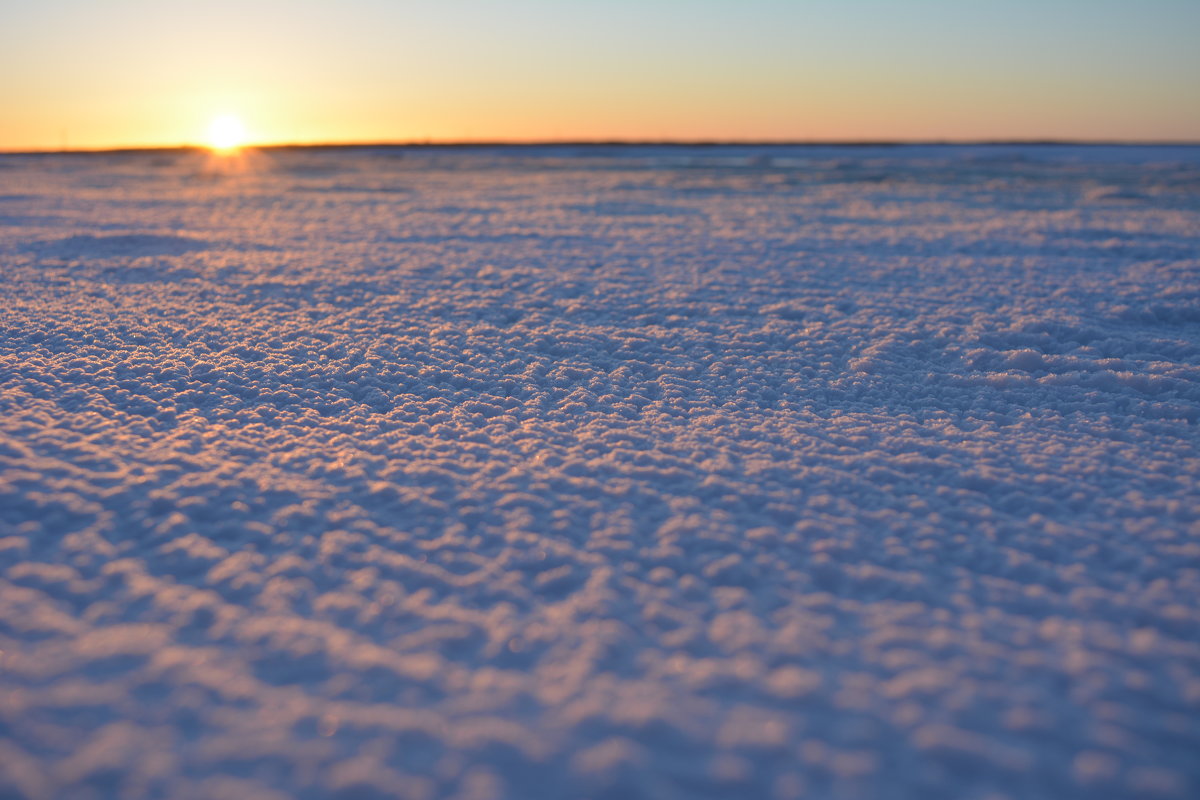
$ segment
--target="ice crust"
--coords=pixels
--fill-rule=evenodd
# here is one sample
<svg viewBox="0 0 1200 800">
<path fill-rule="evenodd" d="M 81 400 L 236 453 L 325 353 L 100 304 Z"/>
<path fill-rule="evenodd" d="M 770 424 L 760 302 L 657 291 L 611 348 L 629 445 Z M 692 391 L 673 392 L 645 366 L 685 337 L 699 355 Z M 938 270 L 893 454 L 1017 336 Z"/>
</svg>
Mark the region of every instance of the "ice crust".
<svg viewBox="0 0 1200 800">
<path fill-rule="evenodd" d="M 579 148 L 515 149 L 267 151 L 246 156 L 240 169 L 189 153 L 0 156 L 0 797 L 53 798 L 1014 798 L 1186 798 L 1200 796 L 1200 274 L 1200 148 Z"/>
</svg>

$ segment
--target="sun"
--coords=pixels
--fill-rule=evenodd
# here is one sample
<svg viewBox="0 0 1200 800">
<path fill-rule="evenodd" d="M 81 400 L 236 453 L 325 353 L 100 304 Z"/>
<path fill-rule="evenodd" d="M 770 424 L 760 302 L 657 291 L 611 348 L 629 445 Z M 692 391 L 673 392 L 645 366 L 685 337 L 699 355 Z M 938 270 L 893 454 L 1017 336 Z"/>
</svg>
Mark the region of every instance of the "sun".
<svg viewBox="0 0 1200 800">
<path fill-rule="evenodd" d="M 227 153 L 236 150 L 245 144 L 245 129 L 241 122 L 235 115 L 225 114 L 215 118 L 210 124 L 208 130 L 208 145 L 212 150 L 223 153 Z"/>
</svg>

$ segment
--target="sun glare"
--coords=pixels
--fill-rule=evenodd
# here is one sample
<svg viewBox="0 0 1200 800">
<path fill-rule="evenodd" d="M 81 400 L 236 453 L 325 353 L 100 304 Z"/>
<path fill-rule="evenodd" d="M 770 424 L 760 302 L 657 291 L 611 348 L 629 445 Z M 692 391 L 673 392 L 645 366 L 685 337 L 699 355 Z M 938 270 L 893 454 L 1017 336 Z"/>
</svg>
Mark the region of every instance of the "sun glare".
<svg viewBox="0 0 1200 800">
<path fill-rule="evenodd" d="M 215 151 L 224 153 L 233 151 L 241 147 L 245 142 L 245 130 L 240 120 L 235 116 L 227 114 L 215 118 L 210 125 L 208 131 L 208 143 L 210 148 Z"/>
</svg>

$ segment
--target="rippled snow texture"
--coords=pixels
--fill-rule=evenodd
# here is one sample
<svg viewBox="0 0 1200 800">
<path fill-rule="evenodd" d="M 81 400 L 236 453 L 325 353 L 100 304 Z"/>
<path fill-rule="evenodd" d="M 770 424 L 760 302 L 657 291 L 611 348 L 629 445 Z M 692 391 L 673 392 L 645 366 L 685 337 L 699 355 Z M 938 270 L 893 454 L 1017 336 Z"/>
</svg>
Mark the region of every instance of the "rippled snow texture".
<svg viewBox="0 0 1200 800">
<path fill-rule="evenodd" d="M 293 150 L 249 154 L 239 170 L 196 153 L 0 157 L 0 796 L 38 798 L 931 798 L 1196 797 L 1200 792 L 1200 366 L 1200 150 L 1187 148 L 549 149 L 498 150 Z"/>
</svg>

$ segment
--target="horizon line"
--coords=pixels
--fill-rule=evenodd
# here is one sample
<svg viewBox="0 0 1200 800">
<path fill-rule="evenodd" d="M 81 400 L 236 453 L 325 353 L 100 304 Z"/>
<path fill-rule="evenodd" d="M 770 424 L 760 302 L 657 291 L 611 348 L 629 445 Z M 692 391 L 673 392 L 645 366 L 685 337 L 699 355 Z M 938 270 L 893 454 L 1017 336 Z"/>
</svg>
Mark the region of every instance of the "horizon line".
<svg viewBox="0 0 1200 800">
<path fill-rule="evenodd" d="M 1141 147 L 1200 147 L 1200 139 L 1176 140 L 1029 138 L 967 139 L 665 139 L 624 139 L 468 140 L 435 140 L 429 139 L 253 143 L 240 146 L 238 150 L 413 148 L 439 149 L 572 147 L 833 147 L 1028 146 Z M 122 145 L 91 147 L 0 148 L 0 155 L 110 154 L 154 152 L 211 151 L 211 147 L 202 144 L 182 143 L 167 145 Z"/>
</svg>

